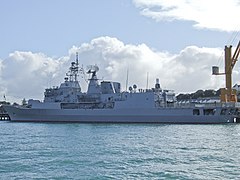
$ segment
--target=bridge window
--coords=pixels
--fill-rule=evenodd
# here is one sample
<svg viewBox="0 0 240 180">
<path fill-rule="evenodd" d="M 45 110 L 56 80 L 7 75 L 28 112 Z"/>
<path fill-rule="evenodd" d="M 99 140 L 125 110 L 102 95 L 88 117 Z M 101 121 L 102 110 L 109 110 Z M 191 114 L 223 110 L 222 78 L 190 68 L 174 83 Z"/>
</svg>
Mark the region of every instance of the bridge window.
<svg viewBox="0 0 240 180">
<path fill-rule="evenodd" d="M 222 109 L 220 115 L 226 115 L 227 111 L 227 109 Z"/>
<path fill-rule="evenodd" d="M 193 109 L 193 115 L 200 115 L 200 110 L 198 109 Z"/>
<path fill-rule="evenodd" d="M 204 109 L 203 111 L 204 115 L 214 115 L 216 111 L 215 109 Z"/>
<path fill-rule="evenodd" d="M 233 115 L 237 115 L 238 111 L 237 109 L 230 109 L 230 110 L 229 114 Z"/>
</svg>

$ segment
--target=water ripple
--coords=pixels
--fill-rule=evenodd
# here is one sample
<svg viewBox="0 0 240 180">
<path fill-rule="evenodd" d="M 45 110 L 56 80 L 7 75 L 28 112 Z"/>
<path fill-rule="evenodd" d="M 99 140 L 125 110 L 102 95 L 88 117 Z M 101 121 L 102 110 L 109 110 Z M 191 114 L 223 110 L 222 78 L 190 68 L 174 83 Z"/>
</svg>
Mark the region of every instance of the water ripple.
<svg viewBox="0 0 240 180">
<path fill-rule="evenodd" d="M 240 179 L 240 174 L 239 169 L 240 159 L 238 155 L 240 147 L 240 125 L 171 125 L 127 124 L 66 124 L 16 123 L 0 122 L 0 134 L 1 138 L 0 145 L 0 173 L 1 179 Z"/>
</svg>

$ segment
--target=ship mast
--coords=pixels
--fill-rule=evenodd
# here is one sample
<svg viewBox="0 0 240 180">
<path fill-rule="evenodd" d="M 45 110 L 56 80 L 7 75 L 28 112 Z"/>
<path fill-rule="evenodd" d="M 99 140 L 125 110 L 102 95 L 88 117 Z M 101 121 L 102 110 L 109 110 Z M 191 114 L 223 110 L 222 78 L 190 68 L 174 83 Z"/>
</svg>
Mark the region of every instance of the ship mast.
<svg viewBox="0 0 240 180">
<path fill-rule="evenodd" d="M 78 81 L 77 77 L 78 77 L 79 66 L 78 57 L 78 52 L 76 52 L 76 63 L 74 77 L 74 81 Z"/>
<path fill-rule="evenodd" d="M 76 61 L 71 63 L 71 65 L 68 72 L 66 74 L 67 77 L 69 77 L 69 81 L 78 81 L 79 65 L 78 56 L 78 52 L 76 52 Z"/>
</svg>

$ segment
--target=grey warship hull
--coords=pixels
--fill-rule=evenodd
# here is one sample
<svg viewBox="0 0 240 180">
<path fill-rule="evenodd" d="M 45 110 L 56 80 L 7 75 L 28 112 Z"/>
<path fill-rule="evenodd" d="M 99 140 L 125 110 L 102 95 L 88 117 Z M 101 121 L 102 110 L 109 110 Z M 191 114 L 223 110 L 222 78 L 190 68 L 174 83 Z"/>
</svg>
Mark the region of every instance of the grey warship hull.
<svg viewBox="0 0 240 180">
<path fill-rule="evenodd" d="M 16 122 L 63 122 L 94 123 L 159 123 L 198 124 L 211 124 L 228 123 L 232 123 L 236 121 L 237 116 L 229 113 L 221 114 L 222 108 L 215 108 L 215 114 L 204 114 L 204 109 L 202 108 L 199 109 L 200 114 L 193 114 L 194 110 L 193 108 L 169 108 L 143 109 L 139 108 L 133 109 L 32 109 L 19 107 L 9 106 L 3 107 L 6 109 L 10 117 L 11 121 Z M 231 111 L 231 109 L 228 110 Z"/>
</svg>

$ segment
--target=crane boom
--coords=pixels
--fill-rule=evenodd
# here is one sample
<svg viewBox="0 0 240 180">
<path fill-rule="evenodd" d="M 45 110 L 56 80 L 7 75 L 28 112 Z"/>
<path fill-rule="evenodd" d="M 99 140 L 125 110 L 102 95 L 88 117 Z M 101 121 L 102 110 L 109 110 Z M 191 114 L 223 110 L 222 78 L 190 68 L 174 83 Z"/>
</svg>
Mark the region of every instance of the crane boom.
<svg viewBox="0 0 240 180">
<path fill-rule="evenodd" d="M 233 68 L 238 59 L 238 57 L 240 53 L 240 40 L 239 42 L 236 49 L 232 58 L 232 68 Z"/>
<path fill-rule="evenodd" d="M 240 40 L 232 57 L 232 46 L 225 46 L 225 72 L 223 73 L 219 73 L 218 71 L 218 67 L 215 67 L 212 69 L 216 71 L 213 71 L 214 76 L 215 75 L 220 75 L 225 74 L 225 78 L 226 86 L 225 88 L 221 88 L 221 101 L 224 102 L 237 102 L 236 90 L 233 90 L 232 87 L 232 71 L 238 59 L 240 52 Z"/>
</svg>

